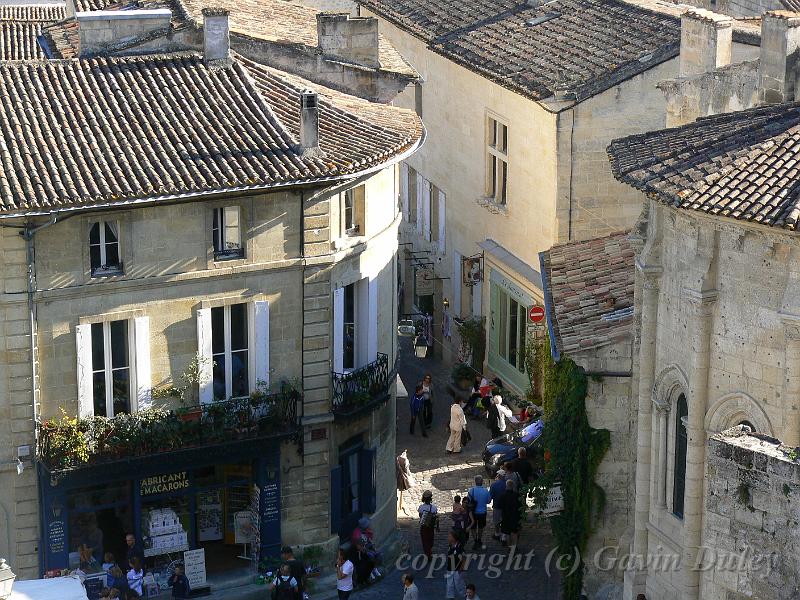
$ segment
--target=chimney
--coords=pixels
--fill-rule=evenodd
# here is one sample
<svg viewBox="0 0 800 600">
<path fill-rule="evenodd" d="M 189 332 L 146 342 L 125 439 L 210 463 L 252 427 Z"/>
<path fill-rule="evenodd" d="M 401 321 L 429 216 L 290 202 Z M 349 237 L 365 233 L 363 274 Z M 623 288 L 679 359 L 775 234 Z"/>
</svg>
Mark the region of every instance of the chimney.
<svg viewBox="0 0 800 600">
<path fill-rule="evenodd" d="M 796 83 L 800 42 L 800 14 L 783 10 L 766 12 L 762 17 L 761 46 L 759 65 L 759 105 L 792 101 L 796 99 L 797 89 Z"/>
<path fill-rule="evenodd" d="M 732 47 L 732 18 L 699 8 L 693 8 L 681 15 L 681 35 L 679 65 L 679 77 L 709 72 L 717 68 L 730 64 Z"/>
<path fill-rule="evenodd" d="M 317 157 L 322 156 L 319 145 L 319 125 L 318 94 L 310 90 L 304 90 L 300 96 L 300 150 L 303 156 Z"/>
<path fill-rule="evenodd" d="M 79 44 L 78 49 L 80 57 L 121 52 L 127 43 L 134 42 L 134 46 L 137 39 L 149 34 L 157 34 L 168 35 L 172 14 L 168 8 L 155 9 L 113 10 L 79 12 L 73 13 L 78 24 Z"/>
<path fill-rule="evenodd" d="M 380 66 L 378 51 L 378 19 L 373 17 L 352 17 L 346 13 L 317 13 L 318 46 L 323 56 L 327 56 L 369 67 L 376 68 Z"/>
<path fill-rule="evenodd" d="M 229 10 L 221 8 L 202 8 L 203 20 L 203 52 L 206 65 L 217 65 L 221 66 L 229 64 L 230 60 Z"/>
<path fill-rule="evenodd" d="M 65 0 L 65 15 L 67 19 L 75 18 L 76 14 L 76 8 L 74 0 Z"/>
</svg>

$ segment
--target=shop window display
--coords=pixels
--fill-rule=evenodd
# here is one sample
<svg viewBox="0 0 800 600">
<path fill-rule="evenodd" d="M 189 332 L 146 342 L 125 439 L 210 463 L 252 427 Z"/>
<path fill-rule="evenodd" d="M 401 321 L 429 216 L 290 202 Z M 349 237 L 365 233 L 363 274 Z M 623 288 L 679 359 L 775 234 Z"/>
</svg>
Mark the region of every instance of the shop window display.
<svg viewBox="0 0 800 600">
<path fill-rule="evenodd" d="M 144 542 L 144 551 L 145 557 L 149 557 L 185 551 L 189 549 L 190 514 L 188 499 L 186 496 L 164 498 L 151 501 L 142 501 L 142 527 L 141 536 Z"/>
</svg>

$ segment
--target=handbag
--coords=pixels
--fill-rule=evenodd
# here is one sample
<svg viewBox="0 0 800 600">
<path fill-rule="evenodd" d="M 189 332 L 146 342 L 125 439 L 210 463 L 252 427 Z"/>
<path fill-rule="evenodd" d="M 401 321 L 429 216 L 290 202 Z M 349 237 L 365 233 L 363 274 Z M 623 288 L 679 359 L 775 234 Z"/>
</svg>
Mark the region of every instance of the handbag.
<svg viewBox="0 0 800 600">
<path fill-rule="evenodd" d="M 427 510 L 423 510 L 420 519 L 420 527 L 426 527 L 435 528 L 437 524 L 438 520 L 438 514 L 433 512 L 432 512 L 431 508 Z"/>
<path fill-rule="evenodd" d="M 468 442 L 472 439 L 470 434 L 466 427 L 462 429 L 461 436 L 461 447 L 466 446 Z"/>
</svg>

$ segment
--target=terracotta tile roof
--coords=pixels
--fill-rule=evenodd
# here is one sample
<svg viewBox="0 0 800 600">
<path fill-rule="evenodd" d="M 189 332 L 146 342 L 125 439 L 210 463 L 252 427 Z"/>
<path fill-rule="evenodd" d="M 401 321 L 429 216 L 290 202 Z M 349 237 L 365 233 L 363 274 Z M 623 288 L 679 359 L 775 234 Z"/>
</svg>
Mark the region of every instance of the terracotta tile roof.
<svg viewBox="0 0 800 600">
<path fill-rule="evenodd" d="M 18 60 L 41 59 L 46 58 L 38 40 L 44 27 L 51 23 L 64 19 L 65 13 L 63 5 L 2 5 L 0 9 L 0 60 Z"/>
<path fill-rule="evenodd" d="M 614 140 L 608 149 L 612 170 L 616 178 L 673 206 L 796 231 L 800 209 L 800 103 L 788 103 L 705 117 L 684 126 Z"/>
<path fill-rule="evenodd" d="M 605 90 L 678 54 L 680 41 L 680 20 L 677 16 L 658 12 L 619 0 L 553 0 L 534 8 L 518 0 L 357 0 L 367 9 L 426 41 L 432 50 L 501 85 L 535 100 L 548 99 L 559 86 L 572 92 L 579 101 Z"/>
<path fill-rule="evenodd" d="M 540 253 L 547 314 L 553 333 L 552 341 L 560 356 L 610 344 L 632 334 L 634 291 L 634 252 L 627 238 L 629 232 L 619 232 L 601 238 L 558 245 Z"/>
<path fill-rule="evenodd" d="M 173 10 L 175 27 L 188 26 L 203 28 L 202 8 L 224 8 L 230 11 L 230 31 L 247 37 L 279 44 L 306 46 L 315 50 L 318 46 L 316 9 L 283 0 L 134 0 L 121 4 L 117 2 L 111 3 L 105 0 L 75 0 L 78 11 L 112 10 L 124 7 L 167 7 Z M 381 69 L 415 78 L 418 74 L 383 35 L 379 35 L 379 60 Z M 60 56 L 65 58 L 74 56 L 78 38 L 68 37 L 73 49 L 60 47 L 58 41 L 66 36 L 56 29 L 51 33 L 55 45 L 62 50 Z"/>
<path fill-rule="evenodd" d="M 388 159 L 413 149 L 422 137 L 422 124 L 413 112 L 389 106 L 319 97 L 322 158 L 304 157 L 297 151 L 299 96 L 302 86 L 285 79 L 276 71 L 256 71 L 257 84 L 245 65 L 235 59 L 227 68 L 208 68 L 196 54 L 0 63 L 0 214 L 43 212 L 230 189 L 253 190 L 278 185 L 301 184 L 334 179 L 384 164 Z"/>
</svg>

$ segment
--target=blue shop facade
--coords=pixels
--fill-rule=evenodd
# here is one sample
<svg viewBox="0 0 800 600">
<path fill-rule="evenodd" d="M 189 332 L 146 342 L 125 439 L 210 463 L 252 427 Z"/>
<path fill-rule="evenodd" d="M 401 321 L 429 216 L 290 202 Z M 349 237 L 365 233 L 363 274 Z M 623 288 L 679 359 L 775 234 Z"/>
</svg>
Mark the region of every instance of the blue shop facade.
<svg viewBox="0 0 800 600">
<path fill-rule="evenodd" d="M 82 567 L 88 562 L 102 564 L 107 552 L 123 567 L 127 555 L 126 534 L 133 533 L 144 554 L 147 570 L 156 571 L 166 563 L 181 559 L 184 551 L 204 548 L 208 574 L 245 567 L 262 558 L 278 555 L 281 543 L 280 452 L 285 436 L 256 437 L 234 440 L 208 446 L 192 447 L 52 471 L 45 463 L 39 463 L 42 544 L 39 549 L 42 575 L 52 575 L 61 570 Z M 284 451 L 296 451 L 294 444 L 283 444 Z"/>
</svg>

